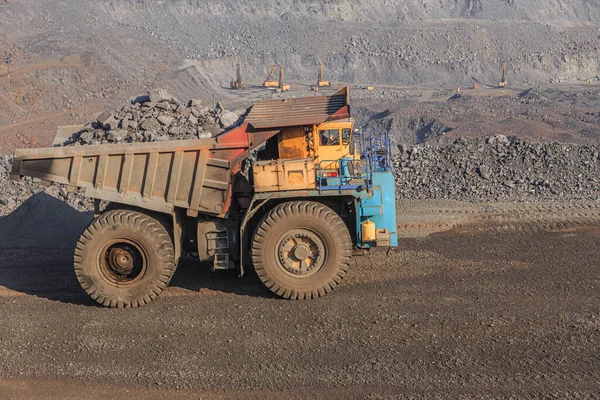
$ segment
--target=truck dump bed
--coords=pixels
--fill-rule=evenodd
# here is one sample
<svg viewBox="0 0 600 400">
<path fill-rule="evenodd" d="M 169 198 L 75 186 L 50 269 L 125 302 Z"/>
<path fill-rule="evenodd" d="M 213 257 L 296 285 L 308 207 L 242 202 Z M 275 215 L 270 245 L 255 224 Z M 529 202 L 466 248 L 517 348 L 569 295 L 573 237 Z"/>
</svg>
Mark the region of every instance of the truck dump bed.
<svg viewBox="0 0 600 400">
<path fill-rule="evenodd" d="M 231 175 L 237 164 L 247 155 L 248 139 L 243 125 L 217 138 L 118 145 L 60 147 L 16 150 L 12 171 L 13 180 L 25 175 L 45 180 L 85 188 L 88 197 L 126 204 L 166 213 L 170 213 L 175 206 L 188 209 L 188 215 L 195 215 L 199 212 L 214 215 L 223 215 L 229 206 Z"/>
</svg>

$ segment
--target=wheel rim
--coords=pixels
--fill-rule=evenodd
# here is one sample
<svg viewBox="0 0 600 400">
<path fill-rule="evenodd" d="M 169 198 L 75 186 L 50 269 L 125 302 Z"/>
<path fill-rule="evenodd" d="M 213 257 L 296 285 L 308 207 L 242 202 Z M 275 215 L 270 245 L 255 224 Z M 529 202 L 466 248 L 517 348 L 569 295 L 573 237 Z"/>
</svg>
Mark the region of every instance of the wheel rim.
<svg viewBox="0 0 600 400">
<path fill-rule="evenodd" d="M 288 232 L 280 238 L 276 247 L 278 255 L 279 264 L 285 272 L 296 277 L 307 277 L 317 272 L 323 267 L 326 257 L 326 250 L 324 241 L 319 235 L 312 231 L 305 229 L 297 229 Z"/>
<path fill-rule="evenodd" d="M 108 282 L 117 287 L 125 287 L 133 285 L 143 278 L 147 270 L 147 256 L 143 248 L 135 242 L 127 239 L 115 239 L 109 241 L 103 245 L 99 253 L 99 259 L 98 266 L 102 277 Z"/>
</svg>

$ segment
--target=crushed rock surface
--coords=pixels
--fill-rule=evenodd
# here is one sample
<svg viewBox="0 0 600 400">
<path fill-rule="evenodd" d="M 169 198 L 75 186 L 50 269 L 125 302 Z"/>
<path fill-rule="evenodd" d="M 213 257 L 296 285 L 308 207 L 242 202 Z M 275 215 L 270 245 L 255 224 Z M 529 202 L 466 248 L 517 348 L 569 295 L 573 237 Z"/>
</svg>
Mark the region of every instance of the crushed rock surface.
<svg viewBox="0 0 600 400">
<path fill-rule="evenodd" d="M 43 185 L 39 179 L 23 176 L 20 181 L 11 181 L 9 172 L 12 167 L 12 156 L 0 156 L 0 217 L 9 214 L 25 202 L 32 196 L 39 193 L 44 193 L 58 199 L 62 200 L 75 209 L 79 211 L 89 211 L 93 210 L 93 201 L 84 196 L 84 189 L 71 190 L 66 185 L 58 184 Z"/>
<path fill-rule="evenodd" d="M 80 213 L 65 202 L 43 192 L 35 194 L 9 215 L 0 219 L 0 247 L 21 245 L 26 246 L 33 244 L 38 247 L 73 248 L 81 234 L 91 221 L 93 216 L 91 213 Z"/>
<path fill-rule="evenodd" d="M 459 138 L 446 146 L 438 147 L 425 144 L 411 147 L 400 145 L 394 159 L 397 199 L 450 199 L 476 202 L 487 201 L 539 201 L 600 200 L 600 145 L 578 145 L 553 142 L 543 143 L 534 143 L 501 135 L 486 138 L 472 139 Z"/>
</svg>

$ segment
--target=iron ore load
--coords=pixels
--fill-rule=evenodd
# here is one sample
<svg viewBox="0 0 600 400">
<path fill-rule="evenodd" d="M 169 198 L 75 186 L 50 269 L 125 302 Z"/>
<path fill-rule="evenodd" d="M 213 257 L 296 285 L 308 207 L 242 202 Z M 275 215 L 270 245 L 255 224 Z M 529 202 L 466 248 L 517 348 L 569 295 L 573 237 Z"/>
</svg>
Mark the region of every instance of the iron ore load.
<svg viewBox="0 0 600 400">
<path fill-rule="evenodd" d="M 27 149 L 15 151 L 12 179 L 29 176 L 86 189 L 86 195 L 96 200 L 96 217 L 80 237 L 74 253 L 75 272 L 82 287 L 97 302 L 109 307 L 137 307 L 150 303 L 168 285 L 182 255 L 192 251 L 215 270 L 237 270 L 241 276 L 252 266 L 265 285 L 279 296 L 290 299 L 309 299 L 323 296 L 340 284 L 347 272 L 353 250 L 397 246 L 394 179 L 391 160 L 391 145 L 387 133 L 362 133 L 354 130 L 347 87 L 332 95 L 263 101 L 252 106 L 242 124 L 213 138 L 145 143 Z M 108 201 L 109 205 L 101 211 L 100 200 Z"/>
</svg>

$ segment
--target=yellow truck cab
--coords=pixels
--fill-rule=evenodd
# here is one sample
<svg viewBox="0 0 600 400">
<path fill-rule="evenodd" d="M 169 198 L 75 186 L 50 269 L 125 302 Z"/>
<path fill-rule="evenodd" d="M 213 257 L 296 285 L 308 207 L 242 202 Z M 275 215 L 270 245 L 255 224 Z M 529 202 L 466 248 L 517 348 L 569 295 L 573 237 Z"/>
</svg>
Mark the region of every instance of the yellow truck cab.
<svg viewBox="0 0 600 400">
<path fill-rule="evenodd" d="M 339 168 L 339 160 L 345 158 L 352 157 L 352 140 L 353 118 L 347 118 L 347 119 L 323 123 L 319 125 L 314 125 L 313 138 L 315 151 L 314 160 L 320 165 L 321 169 L 335 169 Z"/>
</svg>

